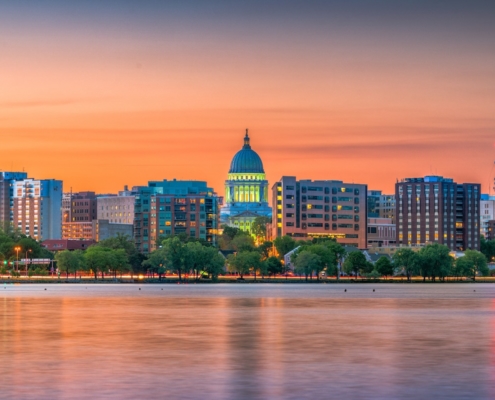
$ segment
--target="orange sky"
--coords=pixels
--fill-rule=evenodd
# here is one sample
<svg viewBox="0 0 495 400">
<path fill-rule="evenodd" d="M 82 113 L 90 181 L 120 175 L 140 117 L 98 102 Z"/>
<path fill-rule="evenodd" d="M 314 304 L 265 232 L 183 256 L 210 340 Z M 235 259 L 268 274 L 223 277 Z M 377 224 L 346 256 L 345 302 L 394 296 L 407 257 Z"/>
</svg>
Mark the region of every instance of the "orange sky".
<svg viewBox="0 0 495 400">
<path fill-rule="evenodd" d="M 174 11 L 156 10 L 164 19 L 152 19 L 153 8 L 145 14 L 114 16 L 103 9 L 101 18 L 93 22 L 94 9 L 84 9 L 76 19 L 78 10 L 53 8 L 46 15 L 13 8 L 0 13 L 0 170 L 27 170 L 32 177 L 63 179 L 65 189 L 115 192 L 126 184 L 131 186 L 166 178 L 205 180 L 221 194 L 231 158 L 241 146 L 245 127 L 250 129 L 252 147 L 261 155 L 270 184 L 284 174 L 311 179 L 337 179 L 368 184 L 370 188 L 391 192 L 396 179 L 435 173 L 463 182 L 481 182 L 487 192 L 494 174 L 495 144 L 495 61 L 493 27 L 484 20 L 456 26 L 455 19 L 442 21 L 423 19 L 420 15 L 404 21 L 361 19 L 341 10 L 333 26 L 307 12 L 301 20 L 290 14 L 271 19 L 255 14 L 233 20 L 227 16 L 204 16 L 194 8 Z"/>
</svg>

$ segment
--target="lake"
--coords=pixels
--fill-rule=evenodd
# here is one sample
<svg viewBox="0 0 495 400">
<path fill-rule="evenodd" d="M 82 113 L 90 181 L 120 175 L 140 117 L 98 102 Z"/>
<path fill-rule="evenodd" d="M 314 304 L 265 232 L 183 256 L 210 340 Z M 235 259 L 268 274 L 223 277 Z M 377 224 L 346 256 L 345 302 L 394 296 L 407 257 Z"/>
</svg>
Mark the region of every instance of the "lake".
<svg viewBox="0 0 495 400">
<path fill-rule="evenodd" d="M 161 285 L 83 284 L 73 285 L 3 285 L 1 305 L 0 398 L 21 399 L 349 399 L 495 399 L 495 284 L 216 284 Z"/>
</svg>

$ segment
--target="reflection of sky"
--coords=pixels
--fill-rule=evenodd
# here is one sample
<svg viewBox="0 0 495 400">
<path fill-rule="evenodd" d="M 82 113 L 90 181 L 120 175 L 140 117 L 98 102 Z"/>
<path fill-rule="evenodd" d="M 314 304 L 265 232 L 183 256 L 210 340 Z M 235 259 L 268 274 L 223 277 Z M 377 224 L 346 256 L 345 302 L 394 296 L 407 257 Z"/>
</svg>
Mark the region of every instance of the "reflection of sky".
<svg viewBox="0 0 495 400">
<path fill-rule="evenodd" d="M 220 193 L 232 154 L 241 146 L 243 129 L 251 128 L 253 147 L 260 152 L 271 182 L 283 174 L 316 179 L 339 179 L 367 183 L 372 187 L 391 191 L 396 178 L 438 173 L 464 181 L 481 181 L 487 190 L 493 156 L 495 85 L 494 25 L 495 7 L 491 2 L 464 2 L 336 1 L 254 1 L 241 3 L 224 1 L 138 2 L 123 1 L 31 2 L 0 4 L 0 135 L 14 135 L 16 139 L 0 150 L 1 170 L 26 168 L 33 176 L 61 178 L 75 190 L 92 189 L 102 191 L 116 190 L 124 184 L 143 184 L 147 179 L 192 178 L 208 180 Z"/>
</svg>

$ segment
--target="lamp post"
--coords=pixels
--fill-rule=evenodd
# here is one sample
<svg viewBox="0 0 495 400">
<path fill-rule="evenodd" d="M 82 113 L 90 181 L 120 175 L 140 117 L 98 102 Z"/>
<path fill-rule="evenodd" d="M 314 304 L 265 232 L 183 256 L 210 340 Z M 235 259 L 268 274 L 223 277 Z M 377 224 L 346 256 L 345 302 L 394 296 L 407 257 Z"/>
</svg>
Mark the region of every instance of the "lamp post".
<svg viewBox="0 0 495 400">
<path fill-rule="evenodd" d="M 29 250 L 26 250 L 25 267 L 26 277 L 28 277 L 28 253 L 31 253 L 32 251 L 32 249 L 28 249 Z"/>
<path fill-rule="evenodd" d="M 18 246 L 17 246 L 13 249 L 16 251 L 17 255 L 17 273 L 19 270 L 19 251 L 22 249 Z"/>
</svg>

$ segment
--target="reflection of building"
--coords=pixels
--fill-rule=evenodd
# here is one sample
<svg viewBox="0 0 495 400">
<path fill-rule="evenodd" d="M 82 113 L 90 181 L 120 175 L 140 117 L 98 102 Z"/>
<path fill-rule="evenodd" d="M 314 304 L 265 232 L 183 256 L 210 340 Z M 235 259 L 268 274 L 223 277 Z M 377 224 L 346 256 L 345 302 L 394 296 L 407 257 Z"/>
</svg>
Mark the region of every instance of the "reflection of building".
<svg viewBox="0 0 495 400">
<path fill-rule="evenodd" d="M 221 210 L 221 222 L 229 225 L 237 227 L 245 231 L 250 231 L 252 223 L 256 217 L 261 216 L 271 217 L 272 211 L 268 204 L 268 183 L 266 180 L 262 161 L 258 154 L 251 149 L 250 142 L 247 129 L 243 148 L 237 152 L 232 160 L 227 180 L 225 183 L 225 192 L 224 205 Z"/>
<path fill-rule="evenodd" d="M 368 218 L 368 222 L 367 231 L 368 232 L 367 239 L 368 246 L 378 247 L 387 246 L 394 246 L 396 242 L 396 226 L 390 218 Z"/>
<path fill-rule="evenodd" d="M 143 253 L 147 253 L 156 249 L 159 238 L 173 235 L 184 234 L 216 244 L 218 229 L 218 199 L 212 188 L 208 187 L 206 182 L 198 181 L 165 181 L 150 181 L 147 187 L 134 187 L 135 192 L 134 221 L 134 237 L 137 248 Z"/>
<path fill-rule="evenodd" d="M 495 220 L 495 196 L 490 196 L 486 194 L 482 194 L 480 204 L 480 233 L 486 238 L 488 237 L 488 233 L 489 221 Z"/>
<path fill-rule="evenodd" d="M 446 245 L 452 250 L 480 249 L 480 184 L 467 183 L 463 184 L 456 184 L 453 180 L 439 176 L 426 176 L 422 178 L 407 178 L 400 182 L 396 183 L 396 226 L 397 244 L 414 245 L 434 242 Z"/>
<path fill-rule="evenodd" d="M 23 172 L 0 172 L 0 218 L 1 228 L 5 228 L 8 226 L 13 224 L 14 218 L 14 191 L 13 182 L 23 180 L 27 178 L 27 173 Z"/>
<path fill-rule="evenodd" d="M 61 230 L 62 186 L 62 181 L 56 180 L 43 180 L 26 179 L 14 182 L 14 227 L 19 229 L 22 233 L 37 240 L 54 239 L 60 239 L 62 234 Z"/>
<path fill-rule="evenodd" d="M 335 238 L 339 243 L 364 249 L 367 247 L 367 215 L 366 208 L 367 186 L 360 184 L 351 184 L 340 181 L 324 181 L 298 180 L 294 177 L 283 176 L 272 188 L 272 196 L 273 206 L 276 211 L 272 220 L 272 238 L 288 235 L 296 239 L 305 239 L 314 237 Z"/>
</svg>

